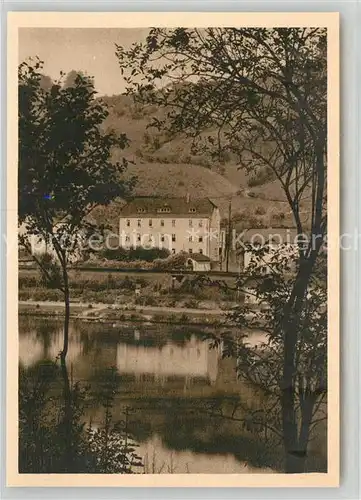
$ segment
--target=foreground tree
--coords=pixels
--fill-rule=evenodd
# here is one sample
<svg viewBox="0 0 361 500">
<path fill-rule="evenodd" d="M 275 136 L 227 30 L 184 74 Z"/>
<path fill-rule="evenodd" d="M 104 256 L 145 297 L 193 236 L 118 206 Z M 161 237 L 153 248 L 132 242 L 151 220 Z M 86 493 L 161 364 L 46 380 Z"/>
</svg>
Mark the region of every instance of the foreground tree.
<svg viewBox="0 0 361 500">
<path fill-rule="evenodd" d="M 302 471 L 304 463 L 294 459 L 300 453 L 295 438 L 297 430 L 295 421 L 299 355 L 306 341 L 301 334 L 304 316 L 307 311 L 307 297 L 318 257 L 327 232 L 326 201 L 327 158 L 327 74 L 326 55 L 327 37 L 325 29 L 277 28 L 272 29 L 254 28 L 161 29 L 153 28 L 144 43 L 135 43 L 129 50 L 117 45 L 117 54 L 121 71 L 128 84 L 127 92 L 144 104 L 156 104 L 164 109 L 164 115 L 155 119 L 151 125 L 162 130 L 167 138 L 180 133 L 192 138 L 192 147 L 223 161 L 228 157 L 235 159 L 252 177 L 279 181 L 293 215 L 298 234 L 307 236 L 307 245 L 300 238 L 296 274 L 279 304 L 281 308 L 272 324 L 272 335 L 280 338 L 277 347 L 282 360 L 282 370 L 277 372 L 277 382 L 281 392 L 281 417 L 285 455 L 285 471 L 291 473 Z M 305 223 L 301 214 L 305 209 L 310 216 Z"/>
<path fill-rule="evenodd" d="M 29 63 L 24 61 L 19 67 L 19 200 L 18 205 L 19 223 L 22 227 L 19 243 L 32 255 L 42 272 L 42 276 L 63 292 L 65 308 L 64 325 L 64 343 L 60 358 L 64 363 L 68 350 L 70 305 L 69 264 L 85 250 L 90 237 L 103 229 L 90 220 L 89 215 L 96 206 L 108 204 L 117 197 L 125 196 L 132 184 L 124 181 L 121 175 L 126 167 L 126 161 L 114 163 L 110 160 L 114 148 L 123 149 L 128 145 L 125 134 L 118 136 L 113 133 L 103 133 L 101 126 L 107 115 L 107 110 L 95 97 L 95 91 L 92 79 L 79 75 L 72 79 L 72 84 L 64 86 L 61 81 L 43 86 L 42 63 L 38 60 Z M 33 252 L 35 240 L 40 240 L 48 245 L 55 260 L 42 257 Z"/>
<path fill-rule="evenodd" d="M 283 375 L 284 355 L 284 339 L 278 327 L 284 313 L 284 306 L 293 289 L 298 263 L 298 256 L 285 244 L 280 246 L 279 251 L 270 255 L 270 242 L 263 245 L 249 247 L 246 251 L 252 251 L 253 255 L 246 274 L 238 279 L 237 289 L 243 296 L 242 304 L 234 309 L 229 315 L 229 319 L 241 327 L 237 335 L 229 332 L 211 336 L 215 346 L 221 344 L 224 356 L 236 357 L 238 376 L 260 390 L 262 405 L 247 406 L 244 402 L 237 403 L 227 417 L 241 422 L 263 439 L 265 448 L 274 447 L 279 443 L 279 438 L 284 442 L 284 433 L 292 443 L 292 452 L 287 455 L 287 468 L 296 471 L 314 471 L 314 465 L 308 454 L 308 446 L 311 440 L 317 438 L 317 433 L 322 431 L 321 423 L 327 420 L 327 277 L 325 255 L 321 253 L 317 260 L 317 271 L 311 275 L 302 313 L 297 320 L 295 334 L 297 338 L 292 420 L 287 428 L 283 427 L 283 414 L 279 411 L 283 401 L 283 389 L 281 383 Z M 253 345 L 248 338 L 264 333 L 264 339 Z M 261 271 L 267 266 L 267 274 Z"/>
</svg>

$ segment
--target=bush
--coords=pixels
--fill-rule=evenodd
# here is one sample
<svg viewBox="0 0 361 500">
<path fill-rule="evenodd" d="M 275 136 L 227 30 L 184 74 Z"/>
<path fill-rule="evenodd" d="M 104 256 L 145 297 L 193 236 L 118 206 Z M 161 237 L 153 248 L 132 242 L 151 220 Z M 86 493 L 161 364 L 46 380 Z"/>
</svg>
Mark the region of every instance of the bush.
<svg viewBox="0 0 361 500">
<path fill-rule="evenodd" d="M 274 180 L 274 174 L 272 170 L 272 169 L 266 167 L 266 168 L 260 170 L 254 175 L 249 179 L 247 183 L 249 187 L 254 187 L 262 185 L 268 182 L 270 182 Z"/>
<path fill-rule="evenodd" d="M 30 288 L 35 287 L 40 285 L 39 280 L 34 276 L 19 276 L 19 289 L 26 288 Z"/>
<path fill-rule="evenodd" d="M 154 269 L 159 270 L 165 270 L 163 271 L 169 270 L 182 269 L 185 265 L 187 257 L 187 256 L 188 255 L 183 252 L 169 256 L 167 259 L 160 260 L 162 259 L 157 259 L 154 263 Z"/>
<path fill-rule="evenodd" d="M 156 298 L 152 296 L 140 296 L 135 299 L 135 303 L 136 305 L 149 306 L 157 306 L 158 304 L 158 302 Z"/>
<path fill-rule="evenodd" d="M 266 213 L 266 209 L 262 206 L 257 206 L 255 210 L 255 214 L 258 215 L 265 215 Z"/>
<path fill-rule="evenodd" d="M 119 247 L 115 249 L 109 249 L 107 248 L 102 251 L 101 255 L 108 260 L 123 261 L 129 260 L 128 259 L 128 255 L 127 250 L 121 247 Z"/>
<path fill-rule="evenodd" d="M 187 308 L 194 309 L 198 309 L 199 307 L 199 303 L 198 301 L 194 299 L 190 299 L 184 303 L 184 307 Z"/>
<path fill-rule="evenodd" d="M 24 473 L 116 473 L 121 474 L 134 473 L 134 466 L 138 467 L 142 466 L 140 457 L 136 454 L 137 444 L 128 433 L 128 420 L 114 421 L 112 414 L 116 392 L 116 378 L 107 376 L 107 380 L 101 384 L 102 388 L 100 401 L 102 410 L 101 423 L 95 428 L 89 423 L 84 426 L 87 407 L 87 401 L 90 397 L 90 387 L 83 387 L 78 383 L 69 383 L 69 396 L 64 397 L 54 394 L 53 387 L 57 387 L 60 380 L 60 368 L 54 363 L 43 362 L 30 371 L 21 369 L 19 373 L 19 472 Z"/>
<path fill-rule="evenodd" d="M 184 313 L 180 316 L 179 321 L 179 322 L 185 324 L 189 322 L 189 316 L 186 314 Z"/>
<path fill-rule="evenodd" d="M 170 254 L 169 250 L 162 248 L 153 248 L 147 249 L 140 246 L 127 249 L 120 247 L 116 249 L 106 249 L 102 252 L 102 256 L 107 259 L 111 260 L 128 262 L 135 261 L 139 261 L 152 262 L 156 259 L 163 259 L 167 258 Z"/>
<path fill-rule="evenodd" d="M 60 290 L 43 288 L 37 287 L 39 288 L 23 289 L 19 290 L 19 299 L 22 300 L 45 301 L 62 301 L 64 298 L 63 294 Z"/>
<path fill-rule="evenodd" d="M 59 288 L 62 284 L 62 275 L 60 265 L 52 255 L 48 253 L 44 253 L 40 255 L 39 254 L 38 258 L 41 265 L 40 270 L 41 276 L 40 283 L 44 286 L 48 288 Z"/>
</svg>

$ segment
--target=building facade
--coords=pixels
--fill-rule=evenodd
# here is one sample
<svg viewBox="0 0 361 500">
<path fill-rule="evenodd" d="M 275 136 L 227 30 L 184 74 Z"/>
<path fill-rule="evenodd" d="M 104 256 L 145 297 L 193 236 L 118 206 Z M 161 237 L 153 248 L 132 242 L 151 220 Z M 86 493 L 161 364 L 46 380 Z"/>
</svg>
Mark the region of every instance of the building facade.
<svg viewBox="0 0 361 500">
<path fill-rule="evenodd" d="M 164 248 L 173 253 L 185 252 L 191 254 L 200 254 L 209 257 L 211 261 L 218 262 L 220 253 L 220 212 L 216 205 L 207 198 L 199 199 L 177 198 L 138 197 L 132 200 L 123 207 L 119 221 L 119 236 L 121 246 L 125 247 Z"/>
<path fill-rule="evenodd" d="M 290 262 L 293 262 L 294 257 L 298 255 L 297 232 L 294 228 L 254 228 L 242 230 L 242 237 L 238 245 L 238 249 L 237 253 L 239 261 L 239 267 L 240 271 L 247 271 L 250 265 L 257 262 L 261 274 L 271 274 L 273 271 L 274 261 L 277 257 L 285 259 L 289 258 Z M 263 254 L 261 259 L 257 260 L 257 248 L 265 246 L 263 245 L 267 245 L 267 252 Z"/>
</svg>

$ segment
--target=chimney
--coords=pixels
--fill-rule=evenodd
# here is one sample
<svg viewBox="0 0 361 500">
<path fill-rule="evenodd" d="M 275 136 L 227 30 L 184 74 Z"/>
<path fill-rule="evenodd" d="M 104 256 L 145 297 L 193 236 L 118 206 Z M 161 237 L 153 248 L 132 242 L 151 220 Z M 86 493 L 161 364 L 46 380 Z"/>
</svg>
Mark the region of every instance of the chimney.
<svg viewBox="0 0 361 500">
<path fill-rule="evenodd" d="M 190 200 L 190 195 L 188 192 L 186 195 L 186 203 L 189 204 Z"/>
</svg>

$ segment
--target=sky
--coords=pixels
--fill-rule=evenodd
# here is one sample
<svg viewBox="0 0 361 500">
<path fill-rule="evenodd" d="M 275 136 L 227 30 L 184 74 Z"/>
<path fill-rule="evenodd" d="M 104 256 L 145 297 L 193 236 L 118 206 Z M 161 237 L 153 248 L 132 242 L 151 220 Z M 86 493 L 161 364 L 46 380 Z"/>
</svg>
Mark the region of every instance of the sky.
<svg viewBox="0 0 361 500">
<path fill-rule="evenodd" d="M 99 95 L 110 95 L 123 93 L 125 87 L 125 83 L 121 76 L 115 52 L 115 43 L 128 47 L 134 42 L 143 40 L 149 32 L 147 28 L 122 29 L 96 28 L 20 28 L 19 33 L 19 64 L 29 57 L 38 56 L 44 63 L 44 73 L 54 80 L 58 79 L 61 71 L 67 73 L 73 70 L 78 70 L 94 77 L 95 87 Z"/>
</svg>

